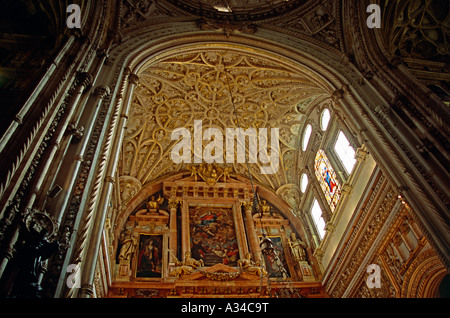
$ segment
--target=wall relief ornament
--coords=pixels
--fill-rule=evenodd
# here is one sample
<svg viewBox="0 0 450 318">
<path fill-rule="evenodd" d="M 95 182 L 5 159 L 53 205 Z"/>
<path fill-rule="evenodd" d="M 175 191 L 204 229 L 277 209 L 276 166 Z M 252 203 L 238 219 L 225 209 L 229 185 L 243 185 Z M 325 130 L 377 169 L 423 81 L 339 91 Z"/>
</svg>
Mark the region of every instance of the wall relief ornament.
<svg viewBox="0 0 450 318">
<path fill-rule="evenodd" d="M 292 184 L 286 184 L 280 187 L 276 192 L 277 196 L 281 197 L 293 210 L 297 209 L 300 203 L 300 190 L 298 184 L 294 184 L 290 183 Z"/>
<path fill-rule="evenodd" d="M 148 0 L 124 0 L 122 4 L 121 19 L 120 19 L 122 27 L 126 28 L 139 22 L 145 21 L 148 17 L 154 13 L 156 8 L 156 1 Z"/>
<path fill-rule="evenodd" d="M 121 199 L 123 203 L 125 203 L 130 199 L 140 190 L 142 186 L 140 182 L 135 178 L 128 176 L 121 176 L 119 179 L 119 183 L 121 191 L 120 196 Z"/>
</svg>

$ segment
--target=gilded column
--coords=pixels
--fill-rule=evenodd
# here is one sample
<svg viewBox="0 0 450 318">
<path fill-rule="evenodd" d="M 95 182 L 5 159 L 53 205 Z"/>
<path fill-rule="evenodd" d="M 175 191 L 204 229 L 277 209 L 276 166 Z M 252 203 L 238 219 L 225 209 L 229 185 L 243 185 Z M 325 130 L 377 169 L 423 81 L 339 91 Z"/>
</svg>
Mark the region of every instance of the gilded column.
<svg viewBox="0 0 450 318">
<path fill-rule="evenodd" d="M 236 232 L 239 245 L 239 249 L 240 257 L 244 259 L 249 251 L 248 240 L 246 236 L 245 230 L 243 226 L 244 223 L 241 211 L 241 205 L 237 200 L 233 206 L 233 209 L 236 227 Z"/>
<path fill-rule="evenodd" d="M 252 210 L 252 202 L 242 202 L 245 212 L 245 223 L 247 231 L 247 236 L 252 254 L 253 260 L 258 261 L 261 259 L 261 252 L 259 244 L 259 240 L 256 233 L 255 226 L 253 221 Z"/>
<path fill-rule="evenodd" d="M 186 251 L 190 251 L 189 236 L 189 209 L 188 204 L 186 200 L 182 200 L 182 209 L 181 207 L 182 214 L 182 259 L 184 259 Z"/>
<path fill-rule="evenodd" d="M 169 245 L 169 263 L 173 263 L 176 261 L 177 249 L 177 209 L 178 205 L 180 202 L 174 199 L 169 199 L 169 203 L 168 203 L 170 211 L 169 230 L 170 228 Z"/>
</svg>

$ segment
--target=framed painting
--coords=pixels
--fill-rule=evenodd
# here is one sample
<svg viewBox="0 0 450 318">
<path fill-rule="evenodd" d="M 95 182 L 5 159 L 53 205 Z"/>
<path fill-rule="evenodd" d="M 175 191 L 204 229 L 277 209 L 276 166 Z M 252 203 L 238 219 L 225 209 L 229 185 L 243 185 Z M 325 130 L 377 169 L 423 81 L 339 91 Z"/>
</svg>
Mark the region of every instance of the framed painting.
<svg viewBox="0 0 450 318">
<path fill-rule="evenodd" d="M 225 207 L 189 206 L 190 232 L 190 246 L 192 257 L 198 260 L 203 260 L 205 266 L 211 266 L 219 263 L 231 266 L 237 266 L 237 262 L 239 258 L 239 250 L 232 208 Z"/>
<path fill-rule="evenodd" d="M 163 257 L 162 259 L 163 245 L 163 235 L 140 234 L 139 239 L 139 247 L 137 257 L 136 278 L 162 278 Z"/>
</svg>

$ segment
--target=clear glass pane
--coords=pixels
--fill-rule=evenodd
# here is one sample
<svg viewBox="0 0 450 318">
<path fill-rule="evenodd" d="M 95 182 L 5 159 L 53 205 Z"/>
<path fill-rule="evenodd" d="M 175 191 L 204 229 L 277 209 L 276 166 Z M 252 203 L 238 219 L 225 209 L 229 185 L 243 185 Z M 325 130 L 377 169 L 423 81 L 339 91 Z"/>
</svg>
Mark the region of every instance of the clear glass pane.
<svg viewBox="0 0 450 318">
<path fill-rule="evenodd" d="M 324 237 L 325 233 L 325 222 L 322 216 L 322 211 L 316 199 L 314 199 L 313 205 L 311 210 L 311 214 L 316 225 L 319 235 L 321 239 Z"/>
<path fill-rule="evenodd" d="M 330 111 L 328 109 L 324 109 L 321 116 L 321 128 L 324 132 L 327 128 L 330 120 Z"/>
<path fill-rule="evenodd" d="M 345 135 L 342 131 L 340 131 L 334 148 L 338 156 L 345 168 L 348 174 L 350 174 L 356 162 L 355 155 L 355 150 L 351 147 L 349 142 Z"/>
<path fill-rule="evenodd" d="M 302 143 L 302 149 L 304 152 L 307 148 L 309 140 L 311 135 L 312 129 L 311 125 L 308 124 L 306 128 L 305 129 L 303 136 Z"/>
<path fill-rule="evenodd" d="M 301 177 L 300 184 L 300 189 L 302 193 L 305 193 L 308 183 L 308 178 L 306 174 L 304 172 Z"/>
</svg>

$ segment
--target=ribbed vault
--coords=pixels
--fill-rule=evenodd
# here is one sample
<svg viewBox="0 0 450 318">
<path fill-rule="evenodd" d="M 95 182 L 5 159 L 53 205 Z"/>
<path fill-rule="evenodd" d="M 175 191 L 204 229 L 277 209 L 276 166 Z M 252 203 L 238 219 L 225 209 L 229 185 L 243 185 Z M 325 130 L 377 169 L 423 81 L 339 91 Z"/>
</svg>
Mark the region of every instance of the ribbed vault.
<svg viewBox="0 0 450 318">
<path fill-rule="evenodd" d="M 175 164 L 170 157 L 170 152 L 178 140 L 171 140 L 171 133 L 178 128 L 186 128 L 193 133 L 194 120 L 201 120 L 203 131 L 210 127 L 219 128 L 225 137 L 226 128 L 237 128 L 237 119 L 241 128 L 279 128 L 280 162 L 278 171 L 273 174 L 261 174 L 260 166 L 266 166 L 260 162 L 250 164 L 250 169 L 255 180 L 266 187 L 275 191 L 287 183 L 296 183 L 294 168 L 296 155 L 299 145 L 299 135 L 304 124 L 304 116 L 308 107 L 312 107 L 319 100 L 323 100 L 327 95 L 319 80 L 312 72 L 306 69 L 260 52 L 235 48 L 208 47 L 172 55 L 152 63 L 148 63 L 139 73 L 140 82 L 134 91 L 127 129 L 123 144 L 120 169 L 122 200 L 126 201 L 144 185 L 165 176 L 188 169 L 186 163 Z M 238 175 L 248 176 L 246 164 L 235 162 L 230 164 Z M 203 148 L 212 141 L 203 140 Z"/>
</svg>

